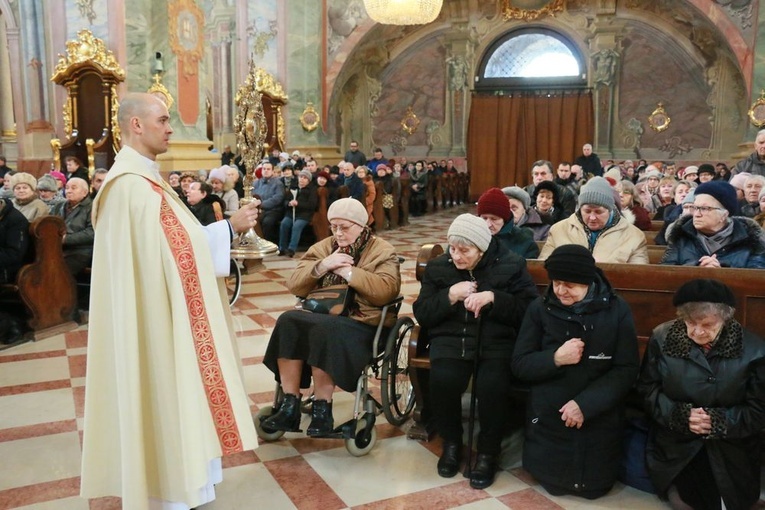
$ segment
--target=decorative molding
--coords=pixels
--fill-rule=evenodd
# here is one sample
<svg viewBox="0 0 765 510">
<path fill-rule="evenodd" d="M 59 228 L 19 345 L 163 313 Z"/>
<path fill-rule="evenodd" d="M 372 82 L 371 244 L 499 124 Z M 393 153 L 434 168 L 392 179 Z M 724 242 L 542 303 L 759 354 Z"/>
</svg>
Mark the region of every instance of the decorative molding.
<svg viewBox="0 0 765 510">
<path fill-rule="evenodd" d="M 506 21 L 513 20 L 532 21 L 547 16 L 554 16 L 555 14 L 563 11 L 565 7 L 565 0 L 554 0 L 528 1 L 519 2 L 516 0 L 503 0 L 503 16 Z M 512 4 L 524 3 L 529 7 L 517 7 Z"/>
<path fill-rule="evenodd" d="M 168 4 L 169 32 L 169 44 L 172 51 L 183 64 L 184 74 L 188 76 L 193 76 L 197 74 L 198 64 L 204 56 L 204 39 L 203 35 L 204 25 L 204 14 L 194 0 L 177 0 Z"/>
<path fill-rule="evenodd" d="M 119 81 L 125 81 L 125 72 L 118 63 L 112 51 L 106 49 L 104 42 L 87 29 L 81 29 L 77 35 L 77 39 L 66 41 L 67 51 L 66 55 L 59 54 L 59 59 L 51 80 L 60 84 L 73 74 L 73 68 L 87 65 L 96 67 L 103 74 L 111 74 Z"/>
<path fill-rule="evenodd" d="M 656 109 L 649 115 L 648 119 L 649 127 L 656 132 L 661 132 L 666 130 L 669 126 L 671 122 L 671 119 L 665 110 L 662 102 L 659 102 Z"/>
<path fill-rule="evenodd" d="M 748 111 L 748 116 L 752 125 L 758 128 L 762 128 L 765 124 L 765 90 L 762 90 L 759 98 L 753 103 Z"/>
<path fill-rule="evenodd" d="M 309 101 L 306 106 L 300 117 L 300 121 L 302 126 L 305 131 L 310 132 L 314 131 L 318 126 L 320 122 L 320 117 L 319 113 L 315 109 L 313 103 Z"/>
<path fill-rule="evenodd" d="M 400 124 L 403 130 L 411 136 L 417 129 L 420 123 L 420 120 L 413 111 L 412 107 L 410 105 L 407 110 L 405 115 L 401 121 Z"/>
<path fill-rule="evenodd" d="M 94 6 L 94 0 L 74 0 L 78 8 L 79 8 L 80 14 L 83 18 L 87 18 L 89 23 L 92 25 L 96 17 Z"/>
<path fill-rule="evenodd" d="M 256 25 L 257 21 L 253 21 L 247 28 L 247 35 L 253 39 L 252 50 L 253 55 L 262 59 L 268 49 L 268 43 L 275 38 L 278 34 L 277 28 L 278 24 L 277 20 L 268 20 L 268 31 L 259 31 Z"/>
<path fill-rule="evenodd" d="M 282 107 L 280 104 L 277 108 L 277 136 L 281 147 L 284 148 L 286 145 L 286 133 L 285 122 L 282 113 Z"/>
<path fill-rule="evenodd" d="M 610 48 L 606 48 L 597 52 L 592 55 L 592 59 L 594 70 L 593 80 L 595 85 L 603 85 L 608 87 L 615 84 L 620 56 L 618 52 Z"/>
</svg>

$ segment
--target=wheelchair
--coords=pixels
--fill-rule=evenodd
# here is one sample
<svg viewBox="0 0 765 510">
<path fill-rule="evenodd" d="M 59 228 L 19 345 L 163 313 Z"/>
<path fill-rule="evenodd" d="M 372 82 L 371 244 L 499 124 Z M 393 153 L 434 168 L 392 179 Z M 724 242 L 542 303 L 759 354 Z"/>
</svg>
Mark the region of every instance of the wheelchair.
<svg viewBox="0 0 765 510">
<path fill-rule="evenodd" d="M 233 308 L 234 303 L 236 302 L 240 295 L 241 291 L 242 280 L 241 269 L 238 262 L 235 258 L 231 258 L 230 263 L 230 270 L 229 274 L 225 279 L 225 283 L 227 291 L 229 306 Z"/>
<path fill-rule="evenodd" d="M 368 454 L 375 445 L 377 438 L 375 422 L 377 416 L 384 414 L 388 422 L 395 426 L 400 426 L 408 420 L 415 404 L 413 387 L 409 378 L 408 355 L 408 343 L 415 322 L 409 317 L 400 317 L 385 335 L 384 321 L 389 312 L 397 315 L 403 301 L 403 295 L 382 307 L 382 315 L 374 336 L 372 358 L 358 379 L 355 394 L 353 417 L 335 428 L 331 433 L 316 438 L 327 438 L 344 439 L 347 451 L 352 455 L 358 457 Z M 284 394 L 281 385 L 277 383 L 273 405 L 262 407 L 253 417 L 258 437 L 268 442 L 277 440 L 284 435 L 284 431 L 267 429 L 261 422 L 277 412 L 284 398 Z M 369 381 L 372 377 L 380 381 L 380 403 L 370 391 Z M 303 412 L 311 412 L 304 407 Z"/>
</svg>

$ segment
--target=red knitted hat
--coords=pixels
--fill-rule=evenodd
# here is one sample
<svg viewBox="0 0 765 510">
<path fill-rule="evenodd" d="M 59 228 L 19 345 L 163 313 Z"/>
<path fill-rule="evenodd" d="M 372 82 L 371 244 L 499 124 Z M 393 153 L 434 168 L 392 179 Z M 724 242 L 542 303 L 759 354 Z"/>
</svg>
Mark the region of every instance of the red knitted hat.
<svg viewBox="0 0 765 510">
<path fill-rule="evenodd" d="M 483 214 L 492 214 L 503 219 L 506 224 L 511 219 L 511 210 L 507 196 L 498 188 L 491 188 L 482 194 L 478 201 L 477 208 L 477 213 L 479 216 Z"/>
</svg>

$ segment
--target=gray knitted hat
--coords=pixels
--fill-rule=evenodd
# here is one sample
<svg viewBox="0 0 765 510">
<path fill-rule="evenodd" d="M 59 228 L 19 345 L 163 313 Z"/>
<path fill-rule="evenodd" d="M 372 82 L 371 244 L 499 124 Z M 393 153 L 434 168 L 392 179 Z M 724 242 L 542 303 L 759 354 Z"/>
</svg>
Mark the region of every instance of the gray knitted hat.
<svg viewBox="0 0 765 510">
<path fill-rule="evenodd" d="M 312 180 L 313 176 L 309 170 L 305 169 L 303 170 L 301 170 L 298 174 L 298 176 L 302 176 L 307 178 L 309 182 Z"/>
<path fill-rule="evenodd" d="M 488 248 L 491 241 L 492 235 L 485 221 L 477 216 L 468 213 L 464 213 L 454 219 L 448 230 L 447 238 L 453 236 L 459 236 L 466 239 L 475 245 L 481 252 L 485 252 Z"/>
<path fill-rule="evenodd" d="M 55 178 L 47 174 L 40 177 L 37 182 L 37 189 L 40 191 L 54 191 L 54 192 L 58 191 L 57 182 Z"/>
<path fill-rule="evenodd" d="M 519 200 L 523 205 L 525 210 L 530 207 L 530 196 L 524 189 L 517 186 L 510 186 L 502 189 L 502 192 L 509 198 L 513 198 Z"/>
<path fill-rule="evenodd" d="M 613 211 L 616 207 L 613 189 L 605 179 L 601 177 L 592 177 L 582 188 L 579 196 L 578 203 L 580 208 L 585 204 L 601 206 Z"/>
</svg>

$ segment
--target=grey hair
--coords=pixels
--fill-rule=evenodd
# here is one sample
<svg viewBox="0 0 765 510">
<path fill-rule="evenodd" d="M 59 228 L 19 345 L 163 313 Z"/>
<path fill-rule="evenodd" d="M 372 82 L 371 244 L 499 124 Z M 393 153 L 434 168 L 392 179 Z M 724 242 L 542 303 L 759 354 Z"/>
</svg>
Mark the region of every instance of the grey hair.
<svg viewBox="0 0 765 510">
<path fill-rule="evenodd" d="M 457 246 L 472 247 L 478 248 L 472 241 L 462 236 L 458 235 L 448 235 L 447 240 L 448 244 Z"/>
<path fill-rule="evenodd" d="M 702 302 L 688 302 L 677 307 L 676 312 L 677 316 L 682 320 L 690 320 L 699 319 L 713 315 L 718 317 L 726 322 L 733 318 L 736 309 L 724 303 Z"/>
<path fill-rule="evenodd" d="M 94 175 L 99 174 L 106 174 L 108 173 L 108 169 L 102 168 L 96 168 L 94 172 Z"/>
</svg>

